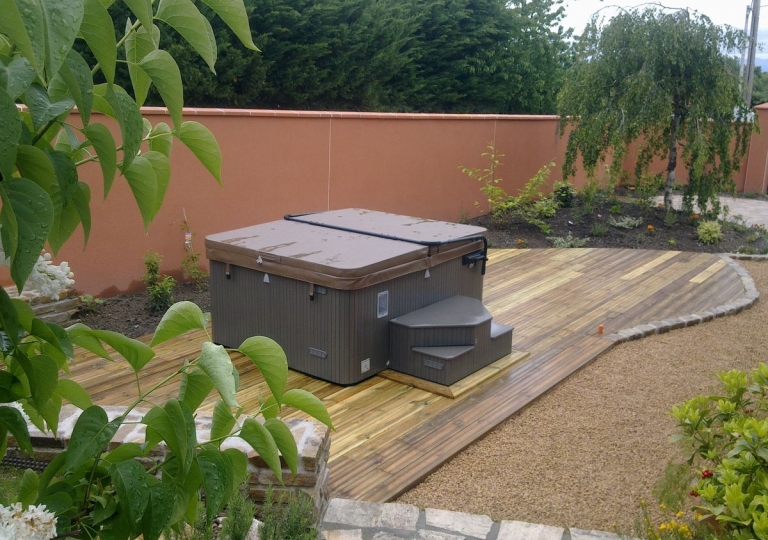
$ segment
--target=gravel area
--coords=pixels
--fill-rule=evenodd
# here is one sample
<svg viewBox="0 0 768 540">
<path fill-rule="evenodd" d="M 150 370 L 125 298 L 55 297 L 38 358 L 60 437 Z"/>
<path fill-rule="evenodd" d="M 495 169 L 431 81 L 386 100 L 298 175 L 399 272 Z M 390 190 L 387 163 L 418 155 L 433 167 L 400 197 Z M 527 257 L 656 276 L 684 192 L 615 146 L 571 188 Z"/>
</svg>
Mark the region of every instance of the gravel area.
<svg viewBox="0 0 768 540">
<path fill-rule="evenodd" d="M 716 383 L 715 373 L 730 369 L 750 370 L 768 359 L 768 262 L 739 261 L 753 277 L 762 297 L 753 307 L 737 315 L 721 318 L 707 323 L 622 344 L 597 359 L 454 458 L 398 500 L 419 506 L 490 515 L 495 520 L 508 519 L 596 530 L 629 530 L 639 513 L 639 500 L 653 501 L 652 489 L 670 461 L 681 461 L 686 457 L 680 447 L 667 441 L 674 431 L 674 421 L 666 415 L 673 405 L 712 389 Z"/>
</svg>

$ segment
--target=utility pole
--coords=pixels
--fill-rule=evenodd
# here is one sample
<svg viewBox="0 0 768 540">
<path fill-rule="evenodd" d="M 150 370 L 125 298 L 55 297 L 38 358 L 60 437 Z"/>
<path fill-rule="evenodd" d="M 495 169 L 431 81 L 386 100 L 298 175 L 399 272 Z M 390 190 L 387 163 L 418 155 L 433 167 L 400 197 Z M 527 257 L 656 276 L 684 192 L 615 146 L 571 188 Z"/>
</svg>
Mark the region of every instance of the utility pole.
<svg viewBox="0 0 768 540">
<path fill-rule="evenodd" d="M 747 106 L 751 106 L 752 91 L 753 87 L 757 40 L 760 6 L 760 0 L 753 0 L 752 11 L 752 20 L 750 36 L 748 64 L 747 65 L 747 77 L 744 94 L 744 99 Z"/>
<path fill-rule="evenodd" d="M 740 87 L 743 94 L 745 87 L 745 74 L 744 74 L 746 63 L 746 53 L 748 45 L 747 41 L 744 41 L 741 50 L 741 54 L 739 66 L 739 75 Z M 747 4 L 746 8 L 746 12 L 744 30 L 744 35 L 749 35 L 749 18 L 751 10 L 751 6 Z"/>
</svg>

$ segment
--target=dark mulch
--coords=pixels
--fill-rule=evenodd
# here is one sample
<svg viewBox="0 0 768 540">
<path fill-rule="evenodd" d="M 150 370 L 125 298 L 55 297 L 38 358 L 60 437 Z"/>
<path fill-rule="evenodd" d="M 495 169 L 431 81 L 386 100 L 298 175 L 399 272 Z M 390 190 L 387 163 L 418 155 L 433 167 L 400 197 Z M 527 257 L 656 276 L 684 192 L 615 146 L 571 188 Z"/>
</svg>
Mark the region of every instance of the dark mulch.
<svg viewBox="0 0 768 540">
<path fill-rule="evenodd" d="M 475 219 L 473 223 L 489 228 L 489 246 L 497 248 L 551 248 L 552 242 L 546 237 L 566 237 L 569 231 L 574 238 L 589 238 L 586 247 L 607 248 L 630 248 L 710 252 L 752 251 L 758 253 L 768 251 L 768 242 L 764 233 L 736 223 L 723 225 L 723 240 L 715 244 L 706 245 L 699 242 L 696 233 L 697 222 L 681 212 L 674 212 L 675 220 L 668 219 L 664 209 L 641 204 L 629 193 L 620 193 L 622 197 L 605 197 L 594 202 L 592 208 L 585 210 L 582 199 L 576 198 L 573 207 L 559 209 L 555 217 L 545 220 L 552 230 L 548 234 L 529 224 L 519 220 L 508 220 L 503 223 L 493 223 L 488 216 Z M 163 314 L 149 311 L 147 295 L 142 292 L 109 298 L 99 305 L 92 305 L 93 311 L 81 313 L 81 321 L 92 328 L 113 330 L 133 338 L 153 333 Z M 174 301 L 188 300 L 196 303 L 204 312 L 210 310 L 210 297 L 207 288 L 189 283 L 176 285 Z M 631 230 L 622 229 L 609 225 L 610 218 L 620 219 L 623 215 L 642 219 L 642 224 Z"/>
</svg>

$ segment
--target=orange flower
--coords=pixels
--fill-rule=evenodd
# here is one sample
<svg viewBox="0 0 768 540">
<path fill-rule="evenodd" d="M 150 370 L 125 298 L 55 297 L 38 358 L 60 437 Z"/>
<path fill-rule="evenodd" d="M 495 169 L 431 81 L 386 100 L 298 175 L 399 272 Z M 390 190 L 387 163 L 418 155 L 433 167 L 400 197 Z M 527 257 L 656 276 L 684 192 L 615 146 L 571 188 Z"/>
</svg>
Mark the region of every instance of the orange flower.
<svg viewBox="0 0 768 540">
<path fill-rule="evenodd" d="M 699 215 L 697 214 L 692 214 L 691 216 L 690 214 L 690 219 L 693 220 L 697 220 L 699 219 Z"/>
<path fill-rule="evenodd" d="M 649 224 L 647 227 L 648 232 L 651 234 L 653 234 L 655 230 L 654 226 Z"/>
</svg>

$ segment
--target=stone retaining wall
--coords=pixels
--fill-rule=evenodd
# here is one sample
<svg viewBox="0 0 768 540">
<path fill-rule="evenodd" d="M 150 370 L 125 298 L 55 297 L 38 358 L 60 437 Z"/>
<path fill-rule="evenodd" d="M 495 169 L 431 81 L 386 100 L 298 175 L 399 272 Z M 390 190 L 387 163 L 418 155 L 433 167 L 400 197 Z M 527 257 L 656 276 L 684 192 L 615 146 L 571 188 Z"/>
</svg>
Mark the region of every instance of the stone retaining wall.
<svg viewBox="0 0 768 540">
<path fill-rule="evenodd" d="M 63 327 L 67 327 L 76 322 L 73 317 L 81 303 L 81 301 L 75 289 L 69 289 L 60 292 L 58 299 L 42 296 L 38 290 L 25 290 L 20 296 L 15 286 L 5 287 L 6 293 L 12 298 L 18 298 L 25 302 L 32 307 L 35 316 L 43 321 L 57 324 Z"/>
<path fill-rule="evenodd" d="M 285 422 L 296 439 L 299 459 L 295 477 L 290 471 L 281 456 L 283 485 L 280 485 L 276 477 L 263 460 L 244 440 L 235 437 L 227 439 L 222 443 L 221 449 L 236 448 L 244 452 L 248 459 L 248 481 L 251 498 L 257 503 L 264 502 L 268 488 L 272 486 L 274 501 L 281 496 L 295 497 L 301 491 L 312 497 L 318 516 L 322 513 L 327 501 L 326 485 L 328 477 L 327 465 L 330 447 L 329 429 L 324 425 L 313 420 L 289 419 Z M 82 411 L 71 405 L 65 405 L 62 409 L 56 435 L 42 432 L 29 423 L 29 429 L 36 460 L 47 462 L 66 449 L 74 426 Z M 138 423 L 147 411 L 135 409 L 126 417 L 126 422 L 117 432 L 108 445 L 110 450 L 124 443 L 143 443 L 145 439 L 145 426 Z M 208 441 L 210 436 L 211 417 L 200 415 L 196 418 L 197 437 L 199 442 Z M 163 460 L 166 452 L 166 446 L 161 442 L 143 461 L 144 466 L 151 466 Z M 28 456 L 20 451 L 13 439 L 9 436 L 8 462 L 15 465 Z M 125 412 L 124 407 L 104 407 L 110 421 Z"/>
</svg>

